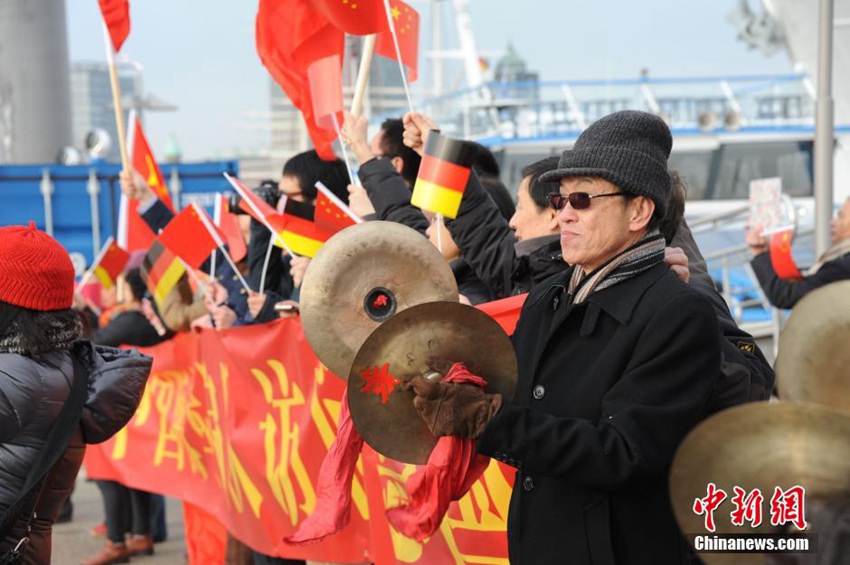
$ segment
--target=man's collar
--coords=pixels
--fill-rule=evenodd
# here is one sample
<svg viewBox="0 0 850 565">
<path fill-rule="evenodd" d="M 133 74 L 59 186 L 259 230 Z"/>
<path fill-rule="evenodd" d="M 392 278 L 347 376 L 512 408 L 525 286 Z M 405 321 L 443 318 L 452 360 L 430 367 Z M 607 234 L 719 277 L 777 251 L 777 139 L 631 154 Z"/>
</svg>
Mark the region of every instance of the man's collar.
<svg viewBox="0 0 850 565">
<path fill-rule="evenodd" d="M 655 282 L 665 275 L 669 269 L 665 263 L 661 262 L 645 272 L 638 275 L 629 280 L 591 294 L 586 301 L 597 305 L 621 324 L 625 325 L 630 321 L 634 311 L 642 296 Z"/>
<path fill-rule="evenodd" d="M 514 244 L 516 255 L 518 257 L 529 255 L 535 251 L 560 239 L 560 234 L 551 234 L 533 238 L 521 240 Z"/>
</svg>

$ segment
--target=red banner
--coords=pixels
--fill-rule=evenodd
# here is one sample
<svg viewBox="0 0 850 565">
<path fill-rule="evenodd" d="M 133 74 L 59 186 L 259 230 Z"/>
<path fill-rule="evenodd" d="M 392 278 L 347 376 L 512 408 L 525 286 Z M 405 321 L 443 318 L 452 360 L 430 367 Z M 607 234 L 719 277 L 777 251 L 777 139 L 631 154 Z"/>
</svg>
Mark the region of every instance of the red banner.
<svg viewBox="0 0 850 565">
<path fill-rule="evenodd" d="M 316 508 L 315 486 L 322 460 L 335 436 L 340 403 L 345 383 L 326 369 L 313 355 L 297 318 L 271 324 L 179 335 L 176 339 L 144 351 L 155 358 L 154 369 L 139 409 L 127 427 L 106 443 L 89 448 L 86 462 L 89 478 L 118 480 L 130 486 L 179 498 L 215 516 L 236 537 L 264 554 L 323 561 L 356 562 L 367 560 L 380 565 L 402 563 L 508 563 L 505 529 L 514 470 L 494 461 L 465 497 L 452 505 L 437 533 L 423 545 L 391 529 L 384 512 L 408 499 L 404 484 L 417 467 L 388 460 L 366 447 L 362 453 L 353 482 L 351 523 L 342 531 L 306 548 L 289 546 L 282 541 Z"/>
</svg>

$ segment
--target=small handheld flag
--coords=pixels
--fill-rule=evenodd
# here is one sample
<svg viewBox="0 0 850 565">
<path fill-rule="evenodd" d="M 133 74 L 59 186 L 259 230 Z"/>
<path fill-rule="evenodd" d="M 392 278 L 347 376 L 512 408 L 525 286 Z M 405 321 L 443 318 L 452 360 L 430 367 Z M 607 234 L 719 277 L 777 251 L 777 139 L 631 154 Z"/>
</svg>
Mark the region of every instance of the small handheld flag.
<svg viewBox="0 0 850 565">
<path fill-rule="evenodd" d="M 792 256 L 791 249 L 791 245 L 793 237 L 793 229 L 789 228 L 784 230 L 774 232 L 770 236 L 770 241 L 769 248 L 771 263 L 776 273 L 780 278 L 790 280 L 798 280 L 802 278 L 802 275 L 795 263 Z"/>
<path fill-rule="evenodd" d="M 473 145 L 441 135 L 436 131 L 431 131 L 428 136 L 411 200 L 412 205 L 451 218 L 456 218 L 465 188 L 470 175 L 475 150 Z"/>
<path fill-rule="evenodd" d="M 335 195 L 324 184 L 319 181 L 315 185 L 317 189 L 317 197 L 315 206 L 314 221 L 319 228 L 329 233 L 333 234 L 357 223 L 361 223 L 364 221 Z"/>
<path fill-rule="evenodd" d="M 205 222 L 201 216 L 207 213 L 194 202 L 173 218 L 159 236 L 158 241 L 164 245 L 194 269 L 198 269 L 217 246 L 217 240 L 223 240 L 221 234 L 211 232 L 216 229 L 211 221 Z"/>
<path fill-rule="evenodd" d="M 143 260 L 141 270 L 142 277 L 158 308 L 162 310 L 166 296 L 172 291 L 186 271 L 185 267 L 179 257 L 159 241 L 155 240 L 146 256 Z"/>
<path fill-rule="evenodd" d="M 119 246 L 115 241 L 113 237 L 109 237 L 104 244 L 89 270 L 82 278 L 77 288 L 81 288 L 86 285 L 92 275 L 97 279 L 101 286 L 105 289 L 109 289 L 115 286 L 118 277 L 124 269 L 130 257 L 129 253 Z"/>
</svg>

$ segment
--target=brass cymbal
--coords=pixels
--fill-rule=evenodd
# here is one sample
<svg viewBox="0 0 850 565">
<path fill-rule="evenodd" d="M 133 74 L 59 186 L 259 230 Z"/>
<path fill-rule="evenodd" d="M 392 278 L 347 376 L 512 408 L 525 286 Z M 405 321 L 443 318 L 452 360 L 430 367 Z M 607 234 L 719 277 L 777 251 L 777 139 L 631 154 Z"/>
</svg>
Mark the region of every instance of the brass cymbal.
<svg viewBox="0 0 850 565">
<path fill-rule="evenodd" d="M 310 263 L 303 280 L 300 298 L 301 321 L 306 338 L 319 359 L 333 372 L 342 378 L 346 379 L 357 351 L 373 330 L 392 316 L 414 305 L 434 301 L 458 301 L 458 289 L 451 268 L 436 248 L 422 235 L 409 227 L 393 222 L 374 221 L 354 225 L 336 234 L 323 245 Z"/>
<path fill-rule="evenodd" d="M 776 370 L 779 394 L 782 399 L 809 402 L 828 407 L 850 414 L 850 281 L 843 281 L 820 288 L 806 295 L 793 309 L 785 327 L 780 336 Z"/>
<path fill-rule="evenodd" d="M 798 485 L 805 488 L 805 501 L 833 499 L 850 494 L 850 418 L 841 413 L 813 405 L 786 402 L 768 403 L 761 402 L 748 404 L 725 410 L 705 420 L 687 436 L 678 449 L 670 473 L 671 502 L 679 527 L 684 534 L 712 534 L 705 529 L 705 517 L 694 512 L 695 499 L 707 497 L 708 483 L 713 483 L 728 495 L 713 514 L 717 533 L 737 534 L 772 533 L 770 501 L 777 486 L 784 490 Z M 735 507 L 732 502 L 736 485 L 748 493 L 757 487 L 763 496 L 761 525 L 755 529 L 748 521 L 742 526 L 733 526 L 730 514 Z M 745 554 L 701 553 L 701 557 L 707 565 L 755 565 L 765 563 L 763 554 Z M 799 531 L 792 525 L 788 533 Z"/>
<path fill-rule="evenodd" d="M 411 307 L 388 320 L 374 331 L 359 350 L 351 368 L 348 381 L 348 398 L 351 415 L 356 428 L 367 443 L 380 453 L 401 462 L 425 464 L 438 439 L 430 431 L 413 406 L 414 393 L 396 385 L 386 397 L 365 389 L 367 371 L 373 375 L 384 368 L 384 374 L 396 379 L 423 374 L 429 371 L 428 360 L 434 357 L 454 362 L 463 361 L 470 371 L 487 381 L 486 393 L 501 393 L 507 402 L 513 397 L 517 376 L 517 361 L 510 339 L 494 320 L 476 308 L 454 302 L 432 302 Z"/>
</svg>

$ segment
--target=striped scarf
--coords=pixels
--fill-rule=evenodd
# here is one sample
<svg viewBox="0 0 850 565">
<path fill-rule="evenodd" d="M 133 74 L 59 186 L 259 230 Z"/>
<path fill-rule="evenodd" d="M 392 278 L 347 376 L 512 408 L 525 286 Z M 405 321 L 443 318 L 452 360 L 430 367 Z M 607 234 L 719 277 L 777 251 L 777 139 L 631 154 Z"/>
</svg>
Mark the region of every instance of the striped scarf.
<svg viewBox="0 0 850 565">
<path fill-rule="evenodd" d="M 587 276 L 583 276 L 582 269 L 576 266 L 569 281 L 568 290 L 569 295 L 573 297 L 573 303 L 577 305 L 582 303 L 593 293 L 615 285 L 653 267 L 664 259 L 665 240 L 657 230 L 645 235 L 638 243 L 627 249 Z"/>
</svg>

